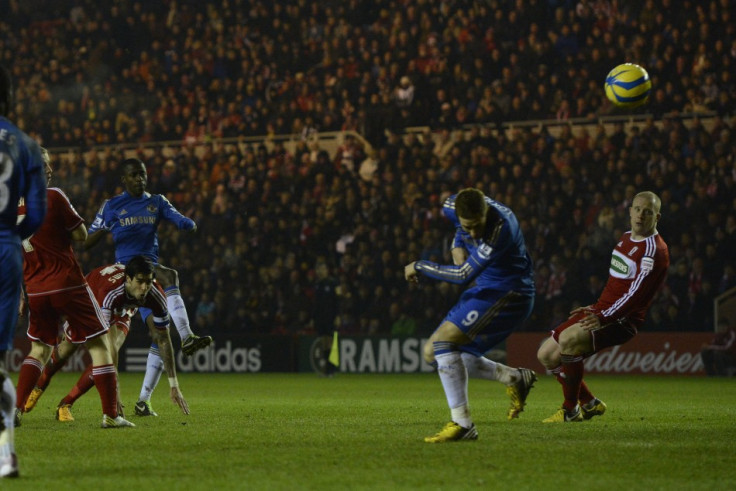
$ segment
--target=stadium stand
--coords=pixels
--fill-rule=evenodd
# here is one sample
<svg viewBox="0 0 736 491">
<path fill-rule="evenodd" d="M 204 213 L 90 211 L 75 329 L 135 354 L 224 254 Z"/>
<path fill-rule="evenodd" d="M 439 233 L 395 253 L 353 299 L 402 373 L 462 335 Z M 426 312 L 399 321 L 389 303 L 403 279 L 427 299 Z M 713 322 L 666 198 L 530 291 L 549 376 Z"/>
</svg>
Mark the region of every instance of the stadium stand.
<svg viewBox="0 0 736 491">
<path fill-rule="evenodd" d="M 431 332 L 458 292 L 449 285 L 406 285 L 402 265 L 419 257 L 447 261 L 447 225 L 439 213 L 443 197 L 465 186 L 477 186 L 518 211 L 536 267 L 539 299 L 527 329 L 545 330 L 571 309 L 570 298 L 592 298 L 602 287 L 600 277 L 617 234 L 627 225 L 626 209 L 634 191 L 645 187 L 662 195 L 664 206 L 660 230 L 670 246 L 673 267 L 666 286 L 658 295 L 646 328 L 654 330 L 713 330 L 713 298 L 736 285 L 735 100 L 736 26 L 731 1 L 684 2 L 674 10 L 671 0 L 644 2 L 525 0 L 516 2 L 332 1 L 99 2 L 60 0 L 50 10 L 33 10 L 35 2 L 10 2 L 3 24 L 0 55 L 18 81 L 16 121 L 56 155 L 55 182 L 67 191 L 81 215 L 91 220 L 103 197 L 121 191 L 116 164 L 131 153 L 143 157 L 148 166 L 151 191 L 165 193 L 183 213 L 198 220 L 201 232 L 193 240 L 162 228 L 162 255 L 180 271 L 183 293 L 198 324 L 260 332 L 297 332 L 303 330 L 310 306 L 313 265 L 323 258 L 336 268 L 343 290 L 340 316 L 344 333 L 389 333 L 386 303 L 398 302 L 416 322 L 418 334 Z M 601 86 L 609 69 L 623 61 L 636 61 L 649 69 L 654 89 L 649 104 L 633 113 L 619 111 L 606 100 Z M 112 247 L 79 253 L 86 270 L 112 259 Z"/>
</svg>

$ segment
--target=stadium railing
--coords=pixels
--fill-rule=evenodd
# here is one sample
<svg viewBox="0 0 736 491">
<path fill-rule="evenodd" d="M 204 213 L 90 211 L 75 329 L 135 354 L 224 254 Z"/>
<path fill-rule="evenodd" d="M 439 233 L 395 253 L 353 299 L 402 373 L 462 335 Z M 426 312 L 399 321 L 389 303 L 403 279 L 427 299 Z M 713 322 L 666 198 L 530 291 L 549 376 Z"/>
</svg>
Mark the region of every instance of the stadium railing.
<svg viewBox="0 0 736 491">
<path fill-rule="evenodd" d="M 544 128 L 554 137 L 558 137 L 564 127 L 571 126 L 574 136 L 585 128 L 590 132 L 602 124 L 609 135 L 616 123 L 623 123 L 626 132 L 632 126 L 653 119 L 654 124 L 662 128 L 664 119 L 677 120 L 685 122 L 698 118 L 706 129 L 710 130 L 715 122 L 716 112 L 706 113 L 686 113 L 674 115 L 667 115 L 656 120 L 651 113 L 601 116 L 597 118 L 573 118 L 565 120 L 550 119 L 540 120 L 510 121 L 502 123 L 501 128 L 508 138 L 513 138 L 514 132 L 523 129 L 540 130 Z M 241 136 L 237 137 L 210 139 L 192 144 L 188 144 L 180 140 L 147 142 L 143 143 L 116 144 L 95 146 L 95 150 L 102 150 L 108 147 L 123 151 L 127 157 L 144 155 L 149 156 L 159 149 L 167 156 L 174 153 L 174 148 L 190 145 L 194 147 L 195 155 L 201 155 L 205 152 L 206 146 L 211 144 L 236 145 L 240 147 L 264 145 L 270 151 L 276 143 L 281 143 L 287 151 L 293 153 L 301 139 L 301 134 L 282 134 L 281 135 Z M 316 132 L 306 140 L 308 144 L 316 141 L 320 148 L 333 156 L 348 134 L 354 137 L 364 148 L 366 155 L 371 155 L 374 146 L 361 135 L 354 131 Z M 441 133 L 428 126 L 404 128 L 404 136 L 414 134 L 421 139 L 430 134 L 437 143 Z M 464 138 L 473 127 L 484 127 L 498 132 L 496 124 L 484 123 L 464 125 L 451 130 L 455 139 Z M 86 156 L 91 149 L 75 147 L 52 147 L 48 150 L 53 154 L 66 154 L 70 156 L 80 151 Z"/>
</svg>

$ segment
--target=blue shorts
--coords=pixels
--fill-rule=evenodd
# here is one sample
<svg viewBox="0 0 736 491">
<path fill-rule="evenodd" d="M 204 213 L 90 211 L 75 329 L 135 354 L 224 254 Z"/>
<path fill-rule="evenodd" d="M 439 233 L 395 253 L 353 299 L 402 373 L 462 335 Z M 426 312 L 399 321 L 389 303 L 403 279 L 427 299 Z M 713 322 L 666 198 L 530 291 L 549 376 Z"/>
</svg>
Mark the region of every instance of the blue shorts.
<svg viewBox="0 0 736 491">
<path fill-rule="evenodd" d="M 0 350 L 8 351 L 12 349 L 16 325 L 18 320 L 18 312 L 23 276 L 23 259 L 20 245 L 1 243 L 0 248 Z"/>
<path fill-rule="evenodd" d="M 458 348 L 462 351 L 470 353 L 477 356 L 481 356 L 504 340 L 527 319 L 533 309 L 534 295 L 525 295 L 514 292 L 490 290 L 473 287 L 464 292 L 457 303 L 442 321 L 452 322 L 473 341 Z"/>
</svg>

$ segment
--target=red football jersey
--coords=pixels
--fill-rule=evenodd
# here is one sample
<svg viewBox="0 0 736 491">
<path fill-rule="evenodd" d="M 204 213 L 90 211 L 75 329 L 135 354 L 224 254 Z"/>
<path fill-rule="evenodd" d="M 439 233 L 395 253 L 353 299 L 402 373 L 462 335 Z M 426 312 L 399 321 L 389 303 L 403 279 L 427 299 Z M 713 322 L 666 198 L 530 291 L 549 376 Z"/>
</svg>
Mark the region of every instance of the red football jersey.
<svg viewBox="0 0 736 491">
<path fill-rule="evenodd" d="M 643 324 L 647 310 L 658 290 L 665 280 L 669 264 L 669 255 L 667 245 L 658 233 L 641 240 L 632 240 L 630 231 L 623 234 L 613 251 L 607 283 L 599 299 L 593 307 L 602 324 L 608 323 L 618 319 L 625 318 L 637 325 Z"/>
<path fill-rule="evenodd" d="M 48 188 L 47 193 L 47 215 L 42 225 L 30 238 L 23 241 L 24 261 L 24 278 L 27 294 L 31 296 L 49 294 L 86 285 L 83 273 L 76 259 L 72 246 L 71 232 L 84 222 L 73 207 L 65 194 L 59 188 Z M 25 214 L 25 204 L 21 201 L 18 211 L 19 217 Z"/>
<path fill-rule="evenodd" d="M 113 316 L 122 318 L 126 316 L 131 317 L 136 312 L 138 307 L 143 307 L 151 309 L 155 327 L 162 329 L 168 328 L 169 318 L 165 294 L 159 283 L 154 280 L 152 288 L 146 298 L 144 305 L 140 305 L 125 292 L 125 266 L 121 264 L 114 264 L 97 268 L 91 271 L 86 278 L 97 300 L 108 323 L 110 323 Z"/>
</svg>

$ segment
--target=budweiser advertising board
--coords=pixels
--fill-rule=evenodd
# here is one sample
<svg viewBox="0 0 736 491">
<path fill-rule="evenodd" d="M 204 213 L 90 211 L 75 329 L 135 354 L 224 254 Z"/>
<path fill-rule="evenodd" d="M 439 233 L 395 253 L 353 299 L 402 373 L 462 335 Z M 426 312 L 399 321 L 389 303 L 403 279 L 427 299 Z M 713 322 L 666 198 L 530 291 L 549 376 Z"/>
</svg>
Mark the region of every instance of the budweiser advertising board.
<svg viewBox="0 0 736 491">
<path fill-rule="evenodd" d="M 640 332 L 635 338 L 623 345 L 604 350 L 585 360 L 586 373 L 613 374 L 674 375 L 705 375 L 700 355 L 701 346 L 712 339 L 713 333 L 676 333 L 672 332 L 654 333 Z M 537 348 L 550 335 L 546 333 L 515 333 L 510 336 L 506 343 L 508 365 L 513 366 L 522 366 L 537 369 L 542 368 L 536 357 Z"/>
</svg>

